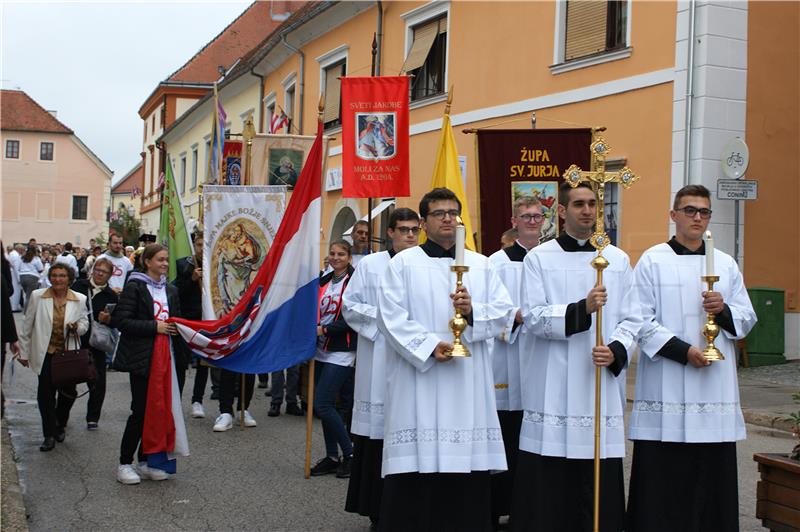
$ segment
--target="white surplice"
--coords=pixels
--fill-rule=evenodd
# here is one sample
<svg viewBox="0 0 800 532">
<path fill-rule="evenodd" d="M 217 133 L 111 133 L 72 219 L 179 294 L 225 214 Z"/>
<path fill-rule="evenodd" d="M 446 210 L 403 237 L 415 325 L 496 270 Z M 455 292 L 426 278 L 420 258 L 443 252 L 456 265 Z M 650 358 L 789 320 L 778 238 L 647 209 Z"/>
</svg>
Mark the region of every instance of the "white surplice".
<svg viewBox="0 0 800 532">
<path fill-rule="evenodd" d="M 698 368 L 659 356 L 658 352 L 673 336 L 702 350 L 706 344 L 701 332 L 706 319 L 702 306 L 702 292 L 708 288 L 700 279 L 704 272 L 705 255 L 678 255 L 667 243 L 651 247 L 642 255 L 635 272 L 644 321 L 638 340 L 642 354 L 638 362 L 635 397 L 630 423 L 630 439 L 678 442 L 720 442 L 741 440 L 746 437 L 744 422 L 740 406 L 736 366 L 735 340 L 745 337 L 756 323 L 756 317 L 737 265 L 732 257 L 715 249 L 715 272 L 720 278 L 713 290 L 720 293 L 730 310 L 736 335 L 722 329 L 714 344 L 726 358 L 707 367 Z"/>
<path fill-rule="evenodd" d="M 388 250 L 363 257 L 356 268 L 342 297 L 343 315 L 349 326 L 359 334 L 355 370 L 355 389 L 351 433 L 378 440 L 383 439 L 384 423 L 384 399 L 386 383 L 385 374 L 386 341 L 378 328 L 377 307 L 381 281 L 391 257 Z"/>
<path fill-rule="evenodd" d="M 492 358 L 496 403 L 497 409 L 503 411 L 518 411 L 522 409 L 520 361 L 520 353 L 523 343 L 519 337 L 520 327 L 511 334 L 502 335 L 494 340 L 492 347 Z M 490 263 L 508 291 L 515 307 L 519 308 L 520 302 L 523 261 L 512 261 L 504 248 L 496 252 L 489 257 Z M 516 244 L 523 250 L 522 245 Z"/>
<path fill-rule="evenodd" d="M 513 325 L 515 309 L 507 292 L 485 256 L 466 250 L 464 260 L 470 271 L 464 274 L 463 281 L 472 298 L 473 322 L 465 331 L 462 340 L 473 356 L 437 363 L 431 353 L 440 341 L 452 342 L 453 336 L 447 325 L 455 312 L 449 295 L 455 291 L 456 275 L 449 270 L 455 261 L 450 258 L 432 258 L 420 246 L 401 251 L 388 264 L 379 295 L 379 326 L 388 343 L 386 363 L 385 429 L 382 474 L 387 475 L 410 472 L 431 473 L 468 473 L 472 471 L 506 470 L 505 453 L 496 408 L 488 340 L 504 333 L 509 334 Z"/>
<path fill-rule="evenodd" d="M 566 336 L 566 313 L 569 305 L 584 300 L 596 282 L 596 272 L 590 264 L 597 251 L 564 251 L 557 240 L 551 240 L 533 249 L 524 260 L 522 302 L 524 341 L 522 365 L 522 397 L 524 413 L 520 439 L 520 449 L 535 454 L 573 459 L 588 459 L 594 456 L 595 369 L 591 354 L 595 342 L 596 320 L 593 314 L 590 329 Z M 603 335 L 605 346 L 617 340 L 630 355 L 641 320 L 633 286 L 633 274 L 627 254 L 614 246 L 608 246 L 602 253 L 610 264 L 603 274 L 603 283 L 607 290 L 608 300 L 603 309 Z M 601 370 L 601 413 L 600 458 L 617 458 L 625 455 L 624 427 L 625 389 L 625 370 L 615 377 L 606 367 Z"/>
</svg>

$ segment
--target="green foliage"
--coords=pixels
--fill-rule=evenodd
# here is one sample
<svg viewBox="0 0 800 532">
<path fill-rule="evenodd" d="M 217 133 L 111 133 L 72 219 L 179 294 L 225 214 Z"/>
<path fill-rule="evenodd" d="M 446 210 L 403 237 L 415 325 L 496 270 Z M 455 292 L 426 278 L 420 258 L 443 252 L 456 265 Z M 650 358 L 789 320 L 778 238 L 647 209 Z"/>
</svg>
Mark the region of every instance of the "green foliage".
<svg viewBox="0 0 800 532">
<path fill-rule="evenodd" d="M 125 208 L 121 208 L 116 211 L 116 217 L 109 225 L 109 231 L 118 234 L 122 235 L 124 245 L 137 246 L 140 233 L 140 221 L 135 216 L 131 216 Z"/>
</svg>

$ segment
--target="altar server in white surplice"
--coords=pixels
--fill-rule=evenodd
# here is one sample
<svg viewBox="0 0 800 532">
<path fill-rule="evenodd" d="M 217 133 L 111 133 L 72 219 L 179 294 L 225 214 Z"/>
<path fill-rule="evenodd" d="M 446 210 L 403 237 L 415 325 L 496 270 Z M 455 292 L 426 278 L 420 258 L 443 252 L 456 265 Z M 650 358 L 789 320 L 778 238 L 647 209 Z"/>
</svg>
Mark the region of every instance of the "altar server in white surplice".
<svg viewBox="0 0 800 532">
<path fill-rule="evenodd" d="M 606 246 L 602 255 L 611 263 L 604 271 L 602 286 L 596 287 L 596 273 L 590 264 L 597 252 L 588 240 L 592 233 L 596 214 L 596 196 L 590 187 L 581 185 L 572 190 L 566 182 L 560 187 L 558 213 L 564 220 L 564 230 L 560 236 L 533 249 L 524 259 L 522 297 L 525 343 L 522 360 L 523 416 L 511 521 L 513 529 L 521 531 L 557 531 L 590 530 L 593 522 L 593 479 L 595 384 L 595 366 L 601 366 L 601 398 L 600 439 L 601 475 L 600 530 L 619 531 L 624 527 L 624 484 L 622 458 L 625 451 L 623 417 L 625 405 L 625 368 L 641 323 L 641 318 L 633 287 L 633 275 L 627 255 L 615 246 Z M 596 323 L 592 315 L 601 304 L 603 308 L 602 332 L 606 345 L 595 347 Z"/>
<path fill-rule="evenodd" d="M 492 353 L 495 393 L 499 419 L 502 431 L 508 465 L 508 471 L 492 475 L 492 515 L 495 522 L 502 516 L 510 514 L 516 461 L 519 447 L 519 439 L 522 414 L 520 363 L 522 341 L 517 330 L 512 335 L 499 337 L 493 342 Z M 491 255 L 490 262 L 508 291 L 516 307 L 520 304 L 523 259 L 529 251 L 538 245 L 543 221 L 542 206 L 537 198 L 530 196 L 522 196 L 515 201 L 511 221 L 518 237 L 509 245 Z"/>
<path fill-rule="evenodd" d="M 638 339 L 641 352 L 638 363 L 635 395 L 629 429 L 630 439 L 634 441 L 633 461 L 628 508 L 629 530 L 638 531 L 710 530 L 735 531 L 739 529 L 738 514 L 736 441 L 746 439 L 745 427 L 740 406 L 736 366 L 735 341 L 746 336 L 757 320 L 737 265 L 732 257 L 718 250 L 713 253 L 713 274 L 720 278 L 710 293 L 700 277 L 706 275 L 704 234 L 711 219 L 710 192 L 702 185 L 688 185 L 676 193 L 670 217 L 675 224 L 676 235 L 668 242 L 652 247 L 643 254 L 635 271 L 644 320 Z M 721 330 L 714 343 L 726 360 L 710 362 L 703 357 L 704 339 L 701 332 L 706 320 L 706 313 L 714 313 Z"/>
<path fill-rule="evenodd" d="M 437 188 L 426 194 L 420 202 L 420 217 L 428 238 L 425 243 L 397 254 L 389 263 L 379 296 L 380 327 L 391 348 L 387 353 L 383 465 L 384 485 L 379 530 L 445 530 L 488 531 L 492 530 L 490 500 L 490 470 L 506 470 L 505 453 L 497 415 L 488 340 L 512 332 L 516 314 L 511 298 L 485 256 L 466 250 L 464 260 L 470 270 L 463 277 L 464 288 L 455 291 L 456 274 L 449 270 L 454 263 L 456 225 L 462 206 L 450 189 Z M 457 307 L 469 324 L 461 338 L 473 356 L 466 358 L 452 358 L 445 353 L 452 347 L 452 334 L 447 325 L 454 314 Z"/>
<path fill-rule="evenodd" d="M 385 360 L 386 356 L 386 340 L 378 329 L 377 307 L 382 278 L 390 260 L 396 253 L 417 245 L 419 237 L 420 223 L 418 214 L 410 208 L 397 208 L 390 214 L 387 233 L 392 247 L 386 251 L 366 255 L 358 264 L 342 297 L 343 316 L 347 322 L 359 335 L 355 369 L 355 397 L 351 429 L 354 452 L 345 507 L 346 511 L 369 517 L 373 527 L 378 524 L 383 483 L 381 474 L 384 426 L 384 399 L 386 384 Z"/>
</svg>

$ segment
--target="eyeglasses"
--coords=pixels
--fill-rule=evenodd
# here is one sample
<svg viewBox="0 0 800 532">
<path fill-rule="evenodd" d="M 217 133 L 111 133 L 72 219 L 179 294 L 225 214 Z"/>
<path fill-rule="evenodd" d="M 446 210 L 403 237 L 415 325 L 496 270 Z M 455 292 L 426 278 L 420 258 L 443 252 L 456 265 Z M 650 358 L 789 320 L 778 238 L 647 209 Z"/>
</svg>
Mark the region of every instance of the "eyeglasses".
<svg viewBox="0 0 800 532">
<path fill-rule="evenodd" d="M 415 235 L 419 233 L 420 229 L 418 226 L 411 227 L 403 226 L 399 226 L 393 229 L 401 234 L 413 234 Z"/>
<path fill-rule="evenodd" d="M 544 218 L 544 216 L 540 214 L 523 214 L 516 217 L 526 223 L 534 222 L 537 223 L 541 222 Z"/>
<path fill-rule="evenodd" d="M 432 216 L 434 218 L 438 220 L 444 220 L 446 216 L 455 219 L 460 215 L 460 211 L 456 209 L 450 210 L 437 210 L 429 212 L 428 216 Z"/>
<path fill-rule="evenodd" d="M 680 209 L 675 209 L 678 211 L 683 211 L 684 215 L 690 218 L 694 218 L 699 212 L 701 219 L 710 219 L 712 214 L 712 210 L 707 208 L 697 208 L 693 206 L 687 206 Z"/>
<path fill-rule="evenodd" d="M 111 275 L 112 272 L 108 270 L 96 269 L 92 270 L 96 273 L 99 273 L 105 275 Z"/>
</svg>

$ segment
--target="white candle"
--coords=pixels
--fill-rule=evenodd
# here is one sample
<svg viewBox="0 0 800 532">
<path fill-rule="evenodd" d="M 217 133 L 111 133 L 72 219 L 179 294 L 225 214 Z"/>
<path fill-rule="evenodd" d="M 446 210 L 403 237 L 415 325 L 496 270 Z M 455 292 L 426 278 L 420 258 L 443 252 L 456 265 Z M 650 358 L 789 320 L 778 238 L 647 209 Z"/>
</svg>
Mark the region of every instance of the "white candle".
<svg viewBox="0 0 800 532">
<path fill-rule="evenodd" d="M 465 233 L 465 226 L 461 225 L 457 225 L 455 229 L 456 229 L 455 237 L 455 266 L 463 266 L 464 264 Z"/>
<path fill-rule="evenodd" d="M 706 276 L 714 276 L 714 245 L 712 236 L 710 231 L 706 231 L 705 236 L 705 246 L 706 268 Z"/>
</svg>

